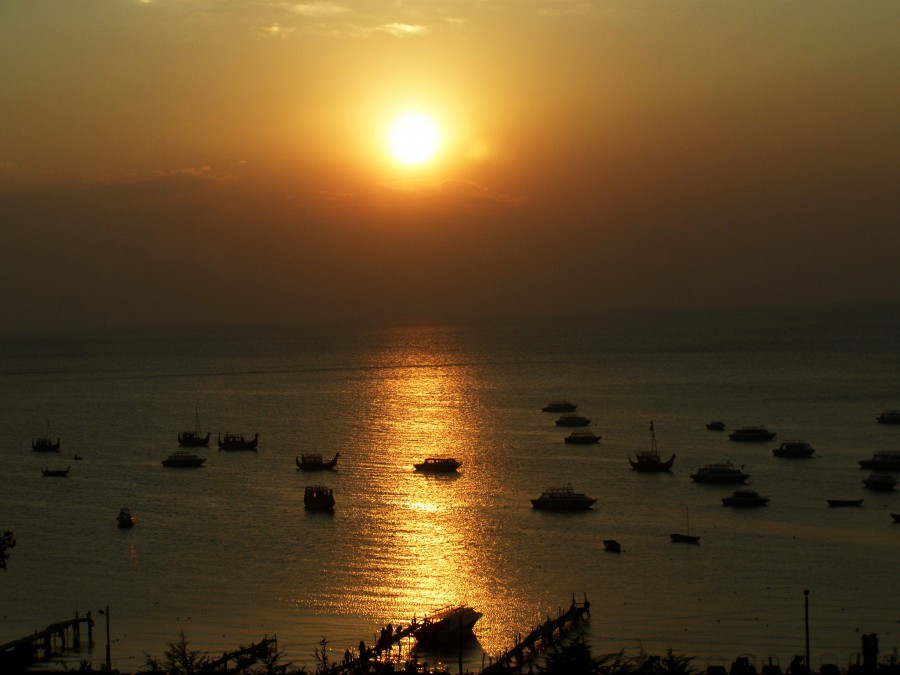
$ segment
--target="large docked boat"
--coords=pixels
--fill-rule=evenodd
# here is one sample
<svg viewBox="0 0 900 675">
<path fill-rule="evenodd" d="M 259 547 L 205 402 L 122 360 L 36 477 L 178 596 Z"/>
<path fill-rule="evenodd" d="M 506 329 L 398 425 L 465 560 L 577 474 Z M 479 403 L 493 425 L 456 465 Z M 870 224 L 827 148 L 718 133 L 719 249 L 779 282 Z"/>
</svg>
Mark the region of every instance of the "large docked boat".
<svg viewBox="0 0 900 675">
<path fill-rule="evenodd" d="M 180 450 L 169 455 L 166 459 L 162 460 L 162 465 L 166 467 L 189 468 L 201 467 L 206 460 L 206 458 L 184 450 Z"/>
<path fill-rule="evenodd" d="M 323 460 L 322 455 L 317 453 L 312 453 L 302 454 L 294 459 L 299 470 L 319 470 L 334 469 L 341 453 L 337 452 L 331 460 Z"/>
<path fill-rule="evenodd" d="M 813 447 L 808 442 L 800 440 L 785 440 L 778 447 L 773 449 L 773 455 L 777 457 L 788 458 L 808 458 L 812 456 L 815 451 Z"/>
<path fill-rule="evenodd" d="M 878 491 L 894 491 L 898 481 L 891 474 L 877 473 L 873 473 L 862 481 L 866 488 Z"/>
<path fill-rule="evenodd" d="M 555 401 L 549 403 L 541 409 L 544 412 L 573 412 L 577 409 L 577 405 L 568 401 Z"/>
<path fill-rule="evenodd" d="M 226 433 L 223 438 L 220 434 L 217 440 L 218 446 L 221 450 L 256 450 L 258 442 L 258 434 L 254 434 L 253 438 L 248 439 L 241 434 Z"/>
<path fill-rule="evenodd" d="M 769 497 L 764 497 L 754 490 L 736 490 L 732 495 L 722 498 L 722 502 L 724 506 L 741 507 L 754 507 L 767 505 L 769 501 Z"/>
<path fill-rule="evenodd" d="M 695 473 L 689 474 L 692 481 L 697 483 L 716 484 L 738 484 L 743 483 L 749 478 L 749 474 L 745 473 L 742 469 L 736 467 L 729 461 L 724 462 L 708 464 L 699 468 Z"/>
<path fill-rule="evenodd" d="M 425 616 L 413 633 L 418 643 L 424 646 L 440 647 L 458 645 L 461 639 L 472 635 L 474 626 L 483 614 L 466 605 L 450 605 Z"/>
<path fill-rule="evenodd" d="M 670 471 L 675 459 L 675 454 L 672 454 L 669 460 L 665 461 L 661 460 L 656 443 L 654 425 L 652 420 L 650 424 L 651 440 L 651 445 L 649 450 L 635 451 L 635 459 L 628 458 L 632 469 L 641 472 L 663 472 Z"/>
<path fill-rule="evenodd" d="M 199 421 L 199 415 L 195 412 L 195 429 L 182 431 L 178 433 L 178 445 L 182 447 L 204 447 L 208 446 L 210 439 L 210 432 L 207 432 L 205 436 L 202 434 Z"/>
<path fill-rule="evenodd" d="M 568 444 L 593 444 L 597 443 L 601 440 L 601 436 L 590 431 L 574 431 L 564 438 L 564 442 Z"/>
<path fill-rule="evenodd" d="M 876 417 L 876 422 L 883 424 L 900 424 L 900 410 L 886 410 Z"/>
<path fill-rule="evenodd" d="M 730 440 L 740 442 L 763 442 L 772 440 L 776 437 L 776 432 L 770 432 L 765 426 L 749 426 L 736 429 L 728 435 Z"/>
<path fill-rule="evenodd" d="M 448 473 L 455 472 L 462 464 L 454 458 L 443 458 L 429 457 L 422 462 L 413 464 L 417 471 L 436 473 Z"/>
<path fill-rule="evenodd" d="M 565 511 L 574 511 L 590 509 L 596 501 L 596 499 L 590 498 L 586 494 L 575 492 L 570 484 L 561 488 L 550 488 L 544 491 L 540 497 L 530 500 L 534 509 L 542 510 Z"/>
<path fill-rule="evenodd" d="M 304 507 L 309 510 L 326 511 L 332 511 L 335 505 L 335 501 L 332 489 L 321 485 L 316 485 L 312 486 L 306 486 L 304 494 Z"/>
<path fill-rule="evenodd" d="M 872 459 L 862 460 L 858 461 L 860 468 L 876 471 L 900 471 L 900 452 L 892 451 L 874 452 Z"/>
<path fill-rule="evenodd" d="M 579 415 L 568 414 L 559 417 L 554 423 L 558 426 L 564 426 L 568 427 L 575 426 L 586 426 L 590 424 L 591 420 L 583 416 Z"/>
</svg>

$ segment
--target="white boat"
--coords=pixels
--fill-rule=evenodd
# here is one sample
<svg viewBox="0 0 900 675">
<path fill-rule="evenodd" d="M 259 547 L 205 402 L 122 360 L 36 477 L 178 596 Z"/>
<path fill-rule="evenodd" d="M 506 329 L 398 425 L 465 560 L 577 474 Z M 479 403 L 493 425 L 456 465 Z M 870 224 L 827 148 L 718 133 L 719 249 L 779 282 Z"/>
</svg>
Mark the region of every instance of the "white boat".
<svg viewBox="0 0 900 675">
<path fill-rule="evenodd" d="M 754 490 L 737 490 L 730 496 L 722 498 L 722 502 L 724 506 L 745 507 L 765 506 L 769 501 L 769 497 L 764 497 Z"/>
<path fill-rule="evenodd" d="M 808 458 L 812 456 L 815 451 L 813 447 L 807 442 L 800 440 L 785 440 L 778 447 L 773 449 L 773 455 L 777 457 L 790 458 Z"/>
<path fill-rule="evenodd" d="M 448 473 L 456 471 L 461 465 L 459 461 L 453 458 L 438 458 L 430 457 L 419 463 L 414 464 L 416 471 L 439 473 Z"/>
<path fill-rule="evenodd" d="M 466 605 L 451 606 L 442 608 L 426 616 L 413 633 L 417 642 L 425 646 L 457 646 L 461 638 L 472 636 L 474 626 L 483 614 Z"/>
<path fill-rule="evenodd" d="M 744 483 L 749 477 L 749 475 L 733 465 L 730 461 L 718 463 L 713 463 L 700 467 L 697 472 L 690 474 L 692 481 L 697 483 L 714 484 L 737 484 Z"/>
<path fill-rule="evenodd" d="M 544 491 L 540 497 L 530 500 L 534 509 L 542 510 L 565 511 L 574 511 L 590 509 L 596 500 L 585 495 L 587 494 L 575 492 L 570 483 L 566 486 L 561 488 L 551 488 Z"/>
</svg>

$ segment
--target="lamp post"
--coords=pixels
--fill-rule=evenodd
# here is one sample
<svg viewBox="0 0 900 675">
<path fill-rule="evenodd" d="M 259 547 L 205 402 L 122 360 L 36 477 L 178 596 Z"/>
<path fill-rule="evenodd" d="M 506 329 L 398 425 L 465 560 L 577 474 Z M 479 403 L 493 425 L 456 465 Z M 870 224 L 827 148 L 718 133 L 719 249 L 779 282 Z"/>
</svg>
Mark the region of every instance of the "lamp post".
<svg viewBox="0 0 900 675">
<path fill-rule="evenodd" d="M 107 605 L 104 612 L 103 608 L 98 612 L 105 615 L 106 625 L 106 651 L 105 655 L 106 661 L 106 671 L 111 671 L 110 642 L 109 610 L 109 606 Z"/>
</svg>

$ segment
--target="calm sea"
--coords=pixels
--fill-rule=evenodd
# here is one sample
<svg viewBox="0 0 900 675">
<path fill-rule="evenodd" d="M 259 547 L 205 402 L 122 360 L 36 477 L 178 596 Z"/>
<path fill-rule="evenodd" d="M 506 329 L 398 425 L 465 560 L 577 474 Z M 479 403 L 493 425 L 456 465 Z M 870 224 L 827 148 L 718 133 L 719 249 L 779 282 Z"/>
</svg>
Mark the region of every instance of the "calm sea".
<svg viewBox="0 0 900 675">
<path fill-rule="evenodd" d="M 324 635 L 335 659 L 362 640 L 371 643 L 383 624 L 407 623 L 443 605 L 466 602 L 484 613 L 465 664 L 473 670 L 576 596 L 593 602 L 589 638 L 597 653 L 668 650 L 696 657 L 696 665 L 727 662 L 740 653 L 787 662 L 804 651 L 804 590 L 808 589 L 812 661 L 846 664 L 865 633 L 878 633 L 883 654 L 900 646 L 900 528 L 889 515 L 900 510 L 900 494 L 865 491 L 857 460 L 900 447 L 900 427 L 876 424 L 875 414 L 900 406 L 900 312 L 893 308 L 632 314 L 522 322 L 342 329 L 275 327 L 4 340 L 0 345 L 0 529 L 13 529 L 19 541 L 0 580 L 0 644 L 90 609 L 99 620 L 94 650 L 72 656 L 103 662 L 106 630 L 97 610 L 109 606 L 113 666 L 135 671 L 183 631 L 193 646 L 215 654 L 276 634 L 286 662 L 312 664 L 314 648 Z M 196 412 L 205 431 L 260 433 L 259 452 L 204 451 L 207 465 L 197 470 L 165 469 L 160 461 L 176 448 L 177 432 L 194 427 Z M 748 470 L 752 487 L 772 499 L 766 508 L 733 511 L 720 503 L 733 488 L 692 484 L 688 475 L 700 465 L 728 459 Z M 773 458 L 774 443 L 740 444 L 704 427 L 713 418 L 735 427 L 764 423 L 782 439 L 807 439 L 818 451 L 810 461 Z M 597 446 L 569 446 L 542 406 L 555 399 L 572 399 L 603 439 Z M 528 502 L 548 487 L 568 484 L 598 499 L 593 511 L 575 514 L 535 513 Z M 628 453 L 649 447 L 652 419 L 662 455 L 677 454 L 672 475 L 643 475 L 629 470 Z M 303 486 L 320 481 L 333 488 L 338 507 L 332 516 L 303 511 Z M 463 463 L 458 476 L 429 478 L 411 467 L 425 456 L 454 456 Z M 337 471 L 316 475 L 296 471 L 297 454 L 341 455 Z M 58 456 L 31 452 L 30 439 L 48 432 L 63 443 Z M 114 517 L 123 504 L 133 508 L 139 523 L 130 532 L 117 529 Z M 671 544 L 667 534 L 687 529 L 687 518 L 700 546 Z M 861 508 L 829 509 L 825 498 L 866 498 Z M 41 466 L 72 467 L 69 479 L 42 478 Z M 602 539 L 618 539 L 625 550 L 618 556 L 602 550 Z"/>
</svg>

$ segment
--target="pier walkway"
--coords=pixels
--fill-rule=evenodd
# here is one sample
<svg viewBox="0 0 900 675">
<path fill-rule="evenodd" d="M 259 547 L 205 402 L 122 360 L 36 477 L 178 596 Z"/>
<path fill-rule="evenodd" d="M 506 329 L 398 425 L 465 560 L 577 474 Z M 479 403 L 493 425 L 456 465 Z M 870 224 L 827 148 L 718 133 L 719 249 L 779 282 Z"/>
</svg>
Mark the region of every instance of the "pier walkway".
<svg viewBox="0 0 900 675">
<path fill-rule="evenodd" d="M 57 651 L 80 646 L 82 623 L 87 625 L 89 645 L 93 642 L 92 630 L 94 622 L 89 611 L 85 617 L 79 617 L 77 612 L 75 618 L 51 624 L 41 631 L 37 631 L 31 635 L 0 645 L 0 672 L 8 669 L 28 667 L 40 658 L 47 660 Z"/>
</svg>

